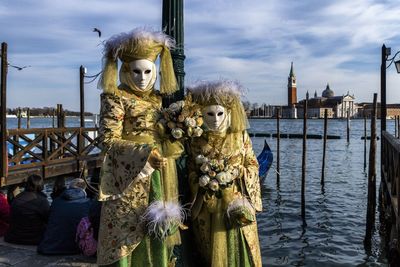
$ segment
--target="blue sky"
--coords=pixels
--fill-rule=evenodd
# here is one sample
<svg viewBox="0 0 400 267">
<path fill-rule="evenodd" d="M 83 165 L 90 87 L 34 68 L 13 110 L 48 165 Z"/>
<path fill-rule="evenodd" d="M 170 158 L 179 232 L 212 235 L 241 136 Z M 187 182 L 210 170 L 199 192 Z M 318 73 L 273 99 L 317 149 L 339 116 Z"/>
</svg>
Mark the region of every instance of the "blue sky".
<svg viewBox="0 0 400 267">
<path fill-rule="evenodd" d="M 247 101 L 270 104 L 286 104 L 287 98 L 286 86 L 291 62 L 293 61 L 297 78 L 298 98 L 303 99 L 307 90 L 313 95 L 316 89 L 319 96 L 328 82 L 337 96 L 349 92 L 355 95 L 357 102 L 372 101 L 373 93 L 380 91 L 380 51 L 383 43 L 392 47 L 392 55 L 400 49 L 400 6 L 396 0 L 379 1 L 367 0 L 333 0 L 329 1 L 315 0 L 234 0 L 188 0 L 184 2 L 186 73 L 186 84 L 196 81 L 223 78 L 239 80 L 248 90 L 246 97 Z M 8 59 L 11 64 L 19 66 L 32 65 L 22 70 L 9 68 L 7 100 L 9 107 L 26 106 L 36 107 L 51 106 L 62 103 L 66 109 L 79 110 L 79 65 L 85 65 L 90 76 L 101 71 L 102 41 L 114 34 L 130 30 L 140 25 L 161 29 L 162 0 L 113 0 L 60 1 L 52 0 L 1 0 L 0 5 L 0 42 L 8 42 Z M 400 103 L 400 76 L 391 65 L 387 77 L 387 103 Z M 86 85 L 86 109 L 96 113 L 99 109 L 99 92 L 95 82 Z M 92 30 L 94 26 L 100 28 L 103 36 L 100 40 Z"/>
</svg>

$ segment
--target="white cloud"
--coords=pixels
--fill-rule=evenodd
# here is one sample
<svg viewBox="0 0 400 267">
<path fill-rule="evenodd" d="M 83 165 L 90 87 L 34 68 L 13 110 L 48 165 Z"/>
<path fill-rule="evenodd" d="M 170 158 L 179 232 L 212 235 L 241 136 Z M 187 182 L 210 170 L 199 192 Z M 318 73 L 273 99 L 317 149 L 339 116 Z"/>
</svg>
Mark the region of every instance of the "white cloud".
<svg viewBox="0 0 400 267">
<path fill-rule="evenodd" d="M 271 104 L 285 104 L 287 79 L 291 61 L 293 61 L 298 82 L 298 96 L 302 99 L 308 89 L 312 94 L 316 89 L 319 95 L 328 81 L 336 94 L 354 93 L 357 101 L 371 101 L 373 92 L 379 92 L 380 48 L 384 42 L 393 47 L 393 53 L 400 49 L 400 38 L 396 35 L 400 24 L 400 7 L 396 1 L 346 0 L 325 1 L 313 0 L 299 1 L 257 0 L 251 1 L 239 0 L 235 1 L 221 0 L 210 1 L 192 0 L 185 2 L 185 25 L 186 83 L 199 79 L 217 79 L 222 77 L 240 80 L 249 90 L 247 97 L 250 101 Z M 100 71 L 101 49 L 100 42 L 114 34 L 139 26 L 148 25 L 161 29 L 162 0 L 134 1 L 77 1 L 26 0 L 22 1 L 1 1 L 0 6 L 0 25 L 4 25 L 1 38 L 9 44 L 9 61 L 16 65 L 33 65 L 21 71 L 9 69 L 8 102 L 10 106 L 41 106 L 62 103 L 69 108 L 77 110 L 79 106 L 78 69 L 80 65 L 85 65 L 91 75 Z M 400 102 L 400 94 L 396 89 L 400 78 L 391 67 L 388 71 L 388 103 Z M 93 83 L 87 85 L 86 106 L 91 111 L 98 111 L 98 91 Z M 93 26 L 101 28 L 103 35 L 100 40 L 92 30 Z"/>
</svg>

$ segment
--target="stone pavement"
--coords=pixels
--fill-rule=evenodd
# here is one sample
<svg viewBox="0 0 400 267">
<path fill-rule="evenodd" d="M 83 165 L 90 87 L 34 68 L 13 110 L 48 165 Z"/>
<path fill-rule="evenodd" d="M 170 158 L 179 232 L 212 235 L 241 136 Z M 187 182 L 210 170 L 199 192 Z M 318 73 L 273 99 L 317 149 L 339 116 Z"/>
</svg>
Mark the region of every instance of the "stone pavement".
<svg viewBox="0 0 400 267">
<path fill-rule="evenodd" d="M 36 250 L 36 246 L 15 245 L 4 242 L 3 238 L 0 238 L 0 266 L 37 267 L 41 267 L 60 266 L 65 267 L 69 266 L 84 267 L 92 267 L 96 266 L 96 259 L 93 257 L 87 257 L 80 255 L 52 256 L 46 256 L 37 254 Z"/>
</svg>

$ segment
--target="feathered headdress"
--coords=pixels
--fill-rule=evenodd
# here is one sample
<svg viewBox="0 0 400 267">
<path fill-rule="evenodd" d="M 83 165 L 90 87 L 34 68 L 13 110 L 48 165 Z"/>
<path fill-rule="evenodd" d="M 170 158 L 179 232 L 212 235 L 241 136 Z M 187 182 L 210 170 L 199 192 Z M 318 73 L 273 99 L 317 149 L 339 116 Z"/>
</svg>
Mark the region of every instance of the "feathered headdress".
<svg viewBox="0 0 400 267">
<path fill-rule="evenodd" d="M 196 103 L 202 106 L 215 105 L 219 105 L 223 106 L 229 110 L 231 114 L 231 123 L 230 128 L 232 132 L 239 132 L 244 130 L 248 128 L 248 122 L 246 114 L 242 103 L 240 98 L 244 91 L 244 87 L 240 83 L 236 81 L 226 80 L 219 80 L 215 81 L 202 81 L 188 87 L 188 94 L 191 94 L 192 100 Z"/>
<path fill-rule="evenodd" d="M 107 92 L 114 92 L 117 88 L 118 58 L 124 63 L 129 63 L 135 60 L 146 59 L 155 62 L 159 54 L 160 56 L 160 71 L 161 75 L 160 86 L 160 92 L 163 94 L 173 94 L 177 89 L 177 82 L 175 77 L 170 49 L 175 47 L 175 41 L 170 37 L 162 32 L 154 31 L 144 28 L 137 28 L 127 33 L 121 33 L 113 36 L 105 42 L 104 48 L 103 65 L 103 72 L 98 84 L 99 88 Z"/>
</svg>

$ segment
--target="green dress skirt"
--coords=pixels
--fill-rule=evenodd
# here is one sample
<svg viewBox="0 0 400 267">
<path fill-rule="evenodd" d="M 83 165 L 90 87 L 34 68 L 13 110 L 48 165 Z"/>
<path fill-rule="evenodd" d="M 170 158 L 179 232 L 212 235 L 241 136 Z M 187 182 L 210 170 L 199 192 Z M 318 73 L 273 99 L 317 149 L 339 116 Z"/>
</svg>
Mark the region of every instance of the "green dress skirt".
<svg viewBox="0 0 400 267">
<path fill-rule="evenodd" d="M 140 267 L 144 266 L 153 267 L 164 267 L 168 266 L 172 258 L 172 250 L 168 249 L 164 241 L 147 235 L 145 236 L 139 245 L 133 250 L 131 254 L 122 258 L 116 262 L 112 264 L 104 266 L 121 267 Z M 163 195 L 163 192 L 161 182 L 161 176 L 159 171 L 155 170 L 151 176 L 150 190 L 149 195 L 149 204 L 154 201 L 161 200 Z"/>
</svg>

